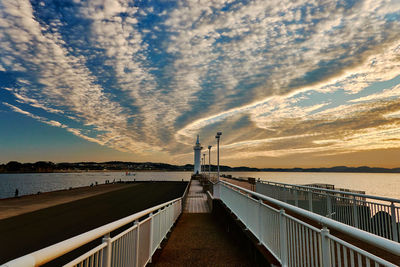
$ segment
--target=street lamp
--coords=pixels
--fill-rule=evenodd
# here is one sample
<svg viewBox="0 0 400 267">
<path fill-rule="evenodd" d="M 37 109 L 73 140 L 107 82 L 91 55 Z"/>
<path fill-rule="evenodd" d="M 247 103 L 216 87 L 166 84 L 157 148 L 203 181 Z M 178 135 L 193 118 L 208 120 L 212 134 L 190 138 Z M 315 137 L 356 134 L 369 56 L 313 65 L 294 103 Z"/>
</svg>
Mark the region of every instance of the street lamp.
<svg viewBox="0 0 400 267">
<path fill-rule="evenodd" d="M 206 170 L 206 155 L 207 154 L 203 153 L 203 172 L 207 171 Z"/>
<path fill-rule="evenodd" d="M 210 170 L 211 170 L 210 166 L 211 152 L 210 153 L 212 146 L 210 145 L 208 146 L 209 154 L 209 179 L 211 179 L 211 174 Z"/>
<path fill-rule="evenodd" d="M 222 134 L 222 132 L 217 132 L 216 136 L 217 142 L 217 169 L 218 175 L 217 173 L 218 177 L 217 180 L 219 183 L 220 177 L 219 161 L 219 145 L 220 137 Z"/>
</svg>

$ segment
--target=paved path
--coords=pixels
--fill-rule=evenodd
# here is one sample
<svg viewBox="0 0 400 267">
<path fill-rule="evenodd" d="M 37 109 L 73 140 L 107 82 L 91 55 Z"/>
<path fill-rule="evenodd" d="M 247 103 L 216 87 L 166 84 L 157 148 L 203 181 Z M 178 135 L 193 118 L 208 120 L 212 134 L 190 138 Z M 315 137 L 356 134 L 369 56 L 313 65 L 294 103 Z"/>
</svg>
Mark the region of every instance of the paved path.
<svg viewBox="0 0 400 267">
<path fill-rule="evenodd" d="M 43 193 L 36 195 L 28 195 L 14 198 L 0 199 L 0 220 L 11 217 L 30 212 L 77 200 L 113 191 L 132 186 L 132 184 L 120 184 L 105 184 L 92 187 L 87 186 L 87 187 L 74 188 L 70 190 L 62 190 Z"/>
<path fill-rule="evenodd" d="M 207 197 L 205 193 L 204 194 L 203 189 L 198 180 L 192 180 L 186 200 L 185 209 L 184 208 L 184 213 L 210 213 L 210 210 L 207 203 Z"/>
<path fill-rule="evenodd" d="M 183 213 L 179 219 L 168 240 L 166 245 L 161 251 L 159 256 L 151 266 L 205 266 L 256 266 L 252 260 L 247 255 L 240 245 L 235 243 L 230 235 L 223 226 L 216 222 L 214 216 L 210 213 Z"/>
</svg>

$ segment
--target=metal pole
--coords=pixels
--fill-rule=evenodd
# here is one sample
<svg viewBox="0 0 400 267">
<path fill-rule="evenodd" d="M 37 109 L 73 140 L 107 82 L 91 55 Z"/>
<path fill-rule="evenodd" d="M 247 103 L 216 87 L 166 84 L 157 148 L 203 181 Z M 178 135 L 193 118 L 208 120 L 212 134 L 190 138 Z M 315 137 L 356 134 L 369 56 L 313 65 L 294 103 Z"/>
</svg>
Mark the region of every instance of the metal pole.
<svg viewBox="0 0 400 267">
<path fill-rule="evenodd" d="M 211 169 L 210 165 L 211 155 L 211 147 L 213 147 L 209 145 L 208 147 L 209 153 L 209 179 L 211 179 Z"/>
<path fill-rule="evenodd" d="M 217 181 L 219 182 L 220 181 L 220 177 L 219 162 L 219 143 L 220 137 L 222 134 L 222 132 L 217 132 L 216 136 L 217 140 L 217 164 L 218 176 L 217 180 L 218 179 Z"/>
<path fill-rule="evenodd" d="M 217 174 L 218 172 L 217 176 L 217 180 L 219 183 L 220 179 L 220 175 L 219 162 L 219 137 L 218 135 L 217 142 Z"/>
<path fill-rule="evenodd" d="M 203 153 L 203 160 L 204 158 L 203 163 L 203 171 L 205 174 L 206 170 L 206 153 Z"/>
</svg>

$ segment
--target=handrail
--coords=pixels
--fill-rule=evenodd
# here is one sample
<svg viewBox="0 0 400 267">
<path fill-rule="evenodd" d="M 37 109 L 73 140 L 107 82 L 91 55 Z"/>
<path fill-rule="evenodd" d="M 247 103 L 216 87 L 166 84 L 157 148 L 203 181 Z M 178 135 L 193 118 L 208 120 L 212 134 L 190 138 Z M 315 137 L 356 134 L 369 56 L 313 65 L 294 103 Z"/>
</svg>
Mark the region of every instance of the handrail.
<svg viewBox="0 0 400 267">
<path fill-rule="evenodd" d="M 306 189 L 309 191 L 310 189 L 315 190 L 328 192 L 335 193 L 343 194 L 360 197 L 374 199 L 384 201 L 400 203 L 400 199 L 399 199 L 384 197 L 370 195 L 355 193 L 344 191 L 335 190 L 322 188 L 318 188 L 309 186 L 297 185 L 292 184 L 288 184 L 277 182 L 259 180 L 257 182 L 269 184 L 275 184 L 279 185 L 297 187 Z"/>
<path fill-rule="evenodd" d="M 79 235 L 34 252 L 8 262 L 3 265 L 4 267 L 21 266 L 38 266 L 42 265 L 67 253 L 109 233 L 121 227 L 155 211 L 183 199 L 181 197 L 153 207 L 118 220 L 94 229 Z"/>
<path fill-rule="evenodd" d="M 367 232 L 347 225 L 317 214 L 308 211 L 291 205 L 267 196 L 261 194 L 230 183 L 223 181 L 219 181 L 224 185 L 229 187 L 234 188 L 252 195 L 260 199 L 265 200 L 278 206 L 286 210 L 293 212 L 302 216 L 320 223 L 320 224 L 328 227 L 342 232 L 367 243 L 377 247 L 394 254 L 395 255 L 400 255 L 400 244 L 396 242 L 371 234 Z"/>
</svg>

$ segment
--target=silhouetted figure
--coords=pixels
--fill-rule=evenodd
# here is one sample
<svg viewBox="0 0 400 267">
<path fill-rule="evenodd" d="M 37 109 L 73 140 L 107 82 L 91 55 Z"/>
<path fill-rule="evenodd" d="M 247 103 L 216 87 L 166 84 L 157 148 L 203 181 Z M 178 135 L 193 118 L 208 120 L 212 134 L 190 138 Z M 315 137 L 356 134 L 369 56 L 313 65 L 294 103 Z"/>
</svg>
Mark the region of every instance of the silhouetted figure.
<svg viewBox="0 0 400 267">
<path fill-rule="evenodd" d="M 15 191 L 15 197 L 18 197 L 19 193 L 19 190 L 17 188 Z"/>
</svg>

